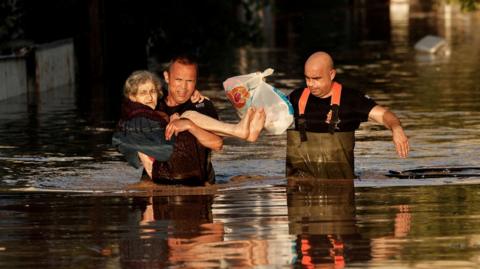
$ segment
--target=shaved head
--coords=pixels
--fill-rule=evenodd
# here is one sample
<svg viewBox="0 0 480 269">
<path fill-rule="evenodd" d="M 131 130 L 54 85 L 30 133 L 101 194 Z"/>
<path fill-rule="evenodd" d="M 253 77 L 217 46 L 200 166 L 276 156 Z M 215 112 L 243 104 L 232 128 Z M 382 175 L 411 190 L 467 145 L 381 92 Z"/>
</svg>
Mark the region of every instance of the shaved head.
<svg viewBox="0 0 480 269">
<path fill-rule="evenodd" d="M 305 79 L 307 86 L 310 90 L 313 95 L 317 97 L 324 98 L 331 96 L 331 85 L 336 73 L 335 69 L 333 67 L 333 61 L 330 55 L 325 52 L 320 51 L 314 53 L 309 57 L 305 63 L 304 70 Z"/>
<path fill-rule="evenodd" d="M 320 66 L 329 70 L 333 69 L 333 61 L 331 57 L 328 53 L 321 51 L 313 53 L 310 57 L 309 57 L 305 63 L 305 69 L 307 66 L 312 67 L 318 67 Z"/>
</svg>

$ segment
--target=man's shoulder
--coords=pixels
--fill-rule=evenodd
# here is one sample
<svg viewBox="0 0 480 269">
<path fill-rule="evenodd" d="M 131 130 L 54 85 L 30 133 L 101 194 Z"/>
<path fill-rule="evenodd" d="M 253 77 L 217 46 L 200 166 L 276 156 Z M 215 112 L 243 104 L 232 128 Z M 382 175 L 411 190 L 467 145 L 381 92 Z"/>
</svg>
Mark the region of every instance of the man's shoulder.
<svg viewBox="0 0 480 269">
<path fill-rule="evenodd" d="M 193 103 L 190 105 L 196 108 L 194 109 L 215 109 L 213 102 L 208 99 L 204 99 L 202 102 L 194 103 Z"/>
<path fill-rule="evenodd" d="M 360 90 L 348 87 L 343 87 L 342 92 L 342 97 L 357 99 L 366 99 L 374 101 L 373 100 L 373 99 L 362 91 Z"/>
<path fill-rule="evenodd" d="M 207 99 L 205 99 L 201 102 L 193 103 L 191 101 L 187 101 L 190 103 L 187 106 L 187 110 L 194 110 L 205 115 L 218 119 L 218 114 L 214 106 L 213 102 Z"/>
<path fill-rule="evenodd" d="M 342 107 L 342 103 L 344 108 L 351 108 L 357 111 L 361 111 L 365 113 L 368 113 L 373 107 L 377 105 L 377 103 L 369 96 L 362 91 L 360 90 L 350 88 L 346 88 L 344 90 L 342 89 L 341 105 Z"/>
</svg>

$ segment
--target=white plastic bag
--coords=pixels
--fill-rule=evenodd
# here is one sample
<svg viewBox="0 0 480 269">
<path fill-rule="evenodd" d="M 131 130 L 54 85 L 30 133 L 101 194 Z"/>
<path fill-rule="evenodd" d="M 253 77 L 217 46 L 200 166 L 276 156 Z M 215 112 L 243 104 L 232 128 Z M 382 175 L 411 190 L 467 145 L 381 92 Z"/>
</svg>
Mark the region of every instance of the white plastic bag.
<svg viewBox="0 0 480 269">
<path fill-rule="evenodd" d="M 258 108 L 263 107 L 266 113 L 265 129 L 270 133 L 275 134 L 281 134 L 293 123 L 293 108 L 285 95 L 280 91 L 264 81 L 264 77 L 271 75 L 274 69 L 268 68 L 262 73 L 258 72 L 229 78 L 223 82 L 223 84 L 227 97 L 235 108 L 240 118 L 243 118 L 248 108 L 252 106 Z"/>
</svg>

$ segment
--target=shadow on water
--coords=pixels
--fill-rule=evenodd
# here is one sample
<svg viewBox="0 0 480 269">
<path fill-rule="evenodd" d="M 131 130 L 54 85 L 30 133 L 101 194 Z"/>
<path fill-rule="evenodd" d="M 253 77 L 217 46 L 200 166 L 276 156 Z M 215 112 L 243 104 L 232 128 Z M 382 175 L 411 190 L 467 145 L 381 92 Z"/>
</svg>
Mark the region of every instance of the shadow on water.
<svg viewBox="0 0 480 269">
<path fill-rule="evenodd" d="M 478 14 L 454 14 L 449 25 L 443 15 L 436 18 L 433 12 L 413 12 L 405 19 L 391 17 L 391 42 L 363 42 L 357 47 L 334 52 L 340 82 L 364 91 L 379 103 L 392 109 L 402 120 L 412 146 L 411 156 L 403 161 L 395 155 L 389 131 L 378 125 L 366 123 L 357 132 L 355 168 L 359 178 L 352 182 L 329 182 L 288 179 L 284 178 L 285 152 L 285 135 L 275 136 L 264 133 L 256 144 L 225 138 L 225 149 L 212 156 L 220 184 L 209 188 L 143 189 L 136 185 L 136 189 L 125 191 L 140 179 L 141 171 L 131 168 L 109 144 L 115 120 L 106 114 L 92 122 L 92 115 L 99 111 L 101 102 L 93 100 L 89 107 L 77 100 L 74 86 L 42 92 L 36 103 L 28 105 L 26 96 L 0 101 L 0 267 L 11 268 L 271 268 L 314 268 L 478 268 L 480 264 L 479 178 L 394 179 L 385 177 L 388 170 L 402 171 L 418 167 L 477 166 L 479 162 L 480 138 L 479 77 L 476 73 L 479 67 L 480 38 L 476 30 L 480 22 Z M 244 48 L 233 51 L 220 72 L 213 69 L 201 73 L 199 88 L 215 102 L 222 120 L 237 122 L 234 111 L 222 92 L 221 83 L 228 76 L 274 67 L 276 73 L 267 80 L 286 93 L 302 84 L 302 74 L 293 70 L 302 60 L 301 53 L 291 48 L 264 49 Z M 417 54 L 410 50 L 416 38 L 426 34 L 425 29 L 442 34 L 450 43 L 452 54 L 428 56 Z M 84 109 L 96 105 L 95 113 Z M 305 51 L 315 46 L 305 43 Z"/>
</svg>

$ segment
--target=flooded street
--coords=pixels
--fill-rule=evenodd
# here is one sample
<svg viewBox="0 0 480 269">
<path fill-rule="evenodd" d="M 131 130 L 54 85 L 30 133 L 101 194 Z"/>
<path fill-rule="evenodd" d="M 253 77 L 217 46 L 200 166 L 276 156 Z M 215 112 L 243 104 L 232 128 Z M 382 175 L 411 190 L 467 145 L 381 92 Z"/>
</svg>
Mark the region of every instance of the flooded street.
<svg viewBox="0 0 480 269">
<path fill-rule="evenodd" d="M 87 111 L 78 98 L 78 89 L 72 86 L 52 90 L 35 97 L 33 102 L 22 96 L 0 102 L 0 268 L 480 268 L 480 177 L 456 178 L 401 179 L 386 177 L 390 170 L 399 171 L 423 167 L 474 167 L 480 165 L 480 48 L 480 13 L 464 14 L 454 13 L 450 20 L 427 13 L 411 14 L 408 22 L 392 19 L 391 43 L 367 42 L 358 47 L 333 53 L 340 83 L 363 91 L 399 116 L 410 140 L 412 154 L 406 159 L 397 158 L 389 131 L 374 123 L 364 123 L 356 134 L 355 171 L 359 178 L 353 181 L 313 182 L 285 178 L 286 135 L 263 134 L 255 144 L 227 138 L 223 150 L 212 155 L 219 185 L 211 188 L 180 188 L 160 191 L 126 190 L 139 180 L 142 171 L 131 168 L 109 143 L 117 119 L 108 113 L 92 121 L 95 111 Z M 294 48 L 259 49 L 242 48 L 235 51 L 231 59 L 224 59 L 220 73 L 213 70 L 200 74 L 199 89 L 214 102 L 222 120 L 237 122 L 234 110 L 226 98 L 221 84 L 227 77 L 272 67 L 276 71 L 267 81 L 286 93 L 303 85 L 302 67 L 304 59 Z M 449 52 L 433 55 L 416 53 L 413 48 L 416 39 L 409 35 L 422 37 L 427 34 L 421 31 L 434 18 L 450 45 Z"/>
</svg>

